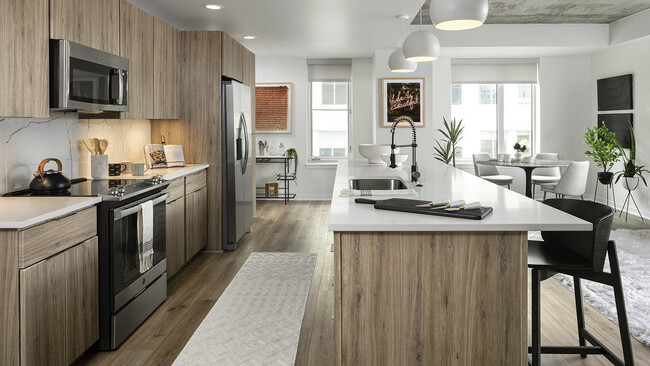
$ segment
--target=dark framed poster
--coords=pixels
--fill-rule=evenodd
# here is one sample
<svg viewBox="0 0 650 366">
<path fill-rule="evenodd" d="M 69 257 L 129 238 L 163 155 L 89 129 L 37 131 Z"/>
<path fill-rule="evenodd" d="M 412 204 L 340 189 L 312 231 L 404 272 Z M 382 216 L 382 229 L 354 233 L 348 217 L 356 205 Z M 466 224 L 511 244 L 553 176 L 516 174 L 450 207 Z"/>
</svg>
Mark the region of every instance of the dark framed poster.
<svg viewBox="0 0 650 366">
<path fill-rule="evenodd" d="M 597 80 L 597 89 L 598 111 L 629 110 L 633 109 L 633 93 L 632 74 L 628 74 L 619 76 L 600 79 Z"/>
<path fill-rule="evenodd" d="M 384 78 L 382 81 L 382 127 L 392 127 L 393 123 L 401 116 L 406 116 L 413 120 L 415 127 L 425 127 L 424 88 L 425 90 L 424 78 L 399 79 L 391 78 Z M 410 126 L 404 122 L 398 127 L 405 127 Z"/>
<path fill-rule="evenodd" d="M 633 113 L 617 113 L 615 114 L 598 114 L 597 124 L 599 128 L 604 123 L 609 130 L 615 133 L 617 139 L 623 148 L 631 148 L 631 135 L 628 123 L 633 126 Z"/>
</svg>

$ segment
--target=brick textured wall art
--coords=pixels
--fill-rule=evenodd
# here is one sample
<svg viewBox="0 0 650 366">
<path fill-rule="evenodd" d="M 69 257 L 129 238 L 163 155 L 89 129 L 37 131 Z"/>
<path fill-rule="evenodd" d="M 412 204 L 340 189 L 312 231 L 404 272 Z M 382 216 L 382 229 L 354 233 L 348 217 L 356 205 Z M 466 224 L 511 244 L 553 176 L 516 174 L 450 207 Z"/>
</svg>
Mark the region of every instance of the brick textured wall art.
<svg viewBox="0 0 650 366">
<path fill-rule="evenodd" d="M 255 89 L 256 119 L 256 132 L 267 133 L 291 133 L 291 89 L 290 84 L 277 84 L 257 85 Z"/>
</svg>

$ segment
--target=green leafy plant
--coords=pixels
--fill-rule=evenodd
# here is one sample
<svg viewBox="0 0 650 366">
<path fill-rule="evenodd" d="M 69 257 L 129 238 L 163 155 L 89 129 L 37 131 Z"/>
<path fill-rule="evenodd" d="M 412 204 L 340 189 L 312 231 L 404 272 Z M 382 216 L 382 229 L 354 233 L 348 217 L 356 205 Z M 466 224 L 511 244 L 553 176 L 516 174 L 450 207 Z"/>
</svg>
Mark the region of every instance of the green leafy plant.
<svg viewBox="0 0 650 366">
<path fill-rule="evenodd" d="M 445 130 L 439 129 L 438 130 L 444 137 L 441 141 L 435 140 L 438 146 L 434 146 L 435 154 L 434 153 L 435 159 L 447 164 L 451 162 L 454 167 L 456 166 L 456 157 L 459 153 L 458 145 L 460 140 L 462 139 L 462 133 L 464 129 L 462 125 L 462 120 L 458 121 L 454 118 L 449 124 L 443 116 L 443 123 Z"/>
<path fill-rule="evenodd" d="M 293 158 L 294 170 L 294 175 L 295 175 L 297 171 L 298 161 L 298 156 L 297 152 L 294 148 L 290 148 L 286 150 L 285 155 L 285 156 Z"/>
<path fill-rule="evenodd" d="M 597 166 L 603 168 L 603 172 L 609 172 L 612 167 L 620 158 L 622 153 L 614 132 L 610 131 L 605 125 L 604 120 L 601 127 L 588 128 L 584 136 L 586 145 L 592 149 L 587 151 L 586 150 L 585 155 L 593 158 Z"/>
<path fill-rule="evenodd" d="M 629 157 L 626 153 L 623 147 L 617 139 L 616 142 L 618 148 L 623 158 L 623 170 L 616 172 L 616 182 L 618 182 L 621 177 L 630 178 L 637 176 L 642 180 L 645 186 L 647 186 L 647 181 L 643 176 L 643 172 L 650 173 L 644 166 L 640 166 L 636 165 L 635 161 L 636 157 L 636 146 L 635 139 L 634 130 L 630 122 L 628 120 L 628 125 L 630 132 L 631 143 L 629 150 Z"/>
</svg>

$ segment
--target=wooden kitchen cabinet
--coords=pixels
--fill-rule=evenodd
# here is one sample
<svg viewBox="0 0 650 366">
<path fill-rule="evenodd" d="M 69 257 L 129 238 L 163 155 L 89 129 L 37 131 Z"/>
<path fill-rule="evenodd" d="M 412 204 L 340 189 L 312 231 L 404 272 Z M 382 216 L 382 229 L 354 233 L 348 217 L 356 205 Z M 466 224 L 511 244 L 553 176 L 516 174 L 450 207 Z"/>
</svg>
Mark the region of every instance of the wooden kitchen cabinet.
<svg viewBox="0 0 650 366">
<path fill-rule="evenodd" d="M 225 32 L 221 32 L 222 46 L 221 50 L 222 52 L 221 56 L 222 62 L 222 75 L 236 80 L 242 82 L 243 80 L 243 46 Z"/>
<path fill-rule="evenodd" d="M 180 119 L 180 90 L 181 81 L 180 76 L 181 70 L 180 65 L 181 61 L 180 38 L 180 31 L 174 27 L 157 18 L 154 18 L 153 61 L 153 117 L 155 119 Z"/>
<path fill-rule="evenodd" d="M 199 190 L 186 195 L 186 258 L 189 260 L 207 244 L 207 187 L 204 187 Z"/>
<path fill-rule="evenodd" d="M 3 81 L 0 90 L 0 117 L 49 117 L 49 111 L 49 61 L 48 44 L 49 40 L 48 27 L 48 0 L 0 0 L 0 21 L 2 28 L 0 39 L 0 72 Z"/>
<path fill-rule="evenodd" d="M 166 205 L 166 240 L 167 262 L 167 279 L 171 278 L 186 263 L 185 250 L 185 196 L 183 195 L 170 202 L 169 199 Z M 182 182 L 185 178 L 178 178 Z"/>
<path fill-rule="evenodd" d="M 131 119 L 136 118 L 149 119 L 154 117 L 154 104 L 153 100 L 154 80 L 153 68 L 154 64 L 154 17 L 133 5 L 121 0 L 120 5 L 120 56 L 129 58 L 129 88 L 128 99 L 129 111 L 121 114 L 121 118 Z"/>
<path fill-rule="evenodd" d="M 120 0 L 50 0 L 49 6 L 50 14 L 50 38 L 68 40 L 111 53 L 116 55 L 120 53 Z"/>
<path fill-rule="evenodd" d="M 99 339 L 98 300 L 99 293 L 98 286 L 98 240 L 96 236 L 82 243 L 24 269 L 20 269 L 20 352 L 22 365 L 68 365 Z"/>
</svg>

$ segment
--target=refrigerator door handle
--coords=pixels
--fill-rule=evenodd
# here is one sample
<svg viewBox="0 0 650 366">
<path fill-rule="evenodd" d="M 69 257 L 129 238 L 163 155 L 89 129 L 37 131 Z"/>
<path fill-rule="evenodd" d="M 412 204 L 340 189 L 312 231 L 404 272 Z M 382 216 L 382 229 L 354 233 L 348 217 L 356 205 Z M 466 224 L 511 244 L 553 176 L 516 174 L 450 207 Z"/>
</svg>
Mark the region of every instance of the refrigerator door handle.
<svg viewBox="0 0 650 366">
<path fill-rule="evenodd" d="M 245 147 L 245 151 L 242 163 L 242 174 L 245 174 L 247 167 L 249 155 L 249 138 L 248 129 L 245 117 L 243 111 L 240 115 L 240 131 L 242 131 L 243 129 L 244 135 Z"/>
</svg>

